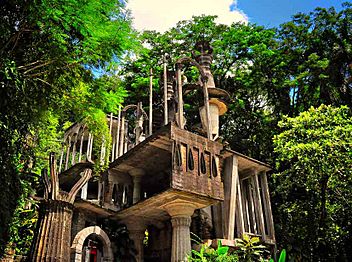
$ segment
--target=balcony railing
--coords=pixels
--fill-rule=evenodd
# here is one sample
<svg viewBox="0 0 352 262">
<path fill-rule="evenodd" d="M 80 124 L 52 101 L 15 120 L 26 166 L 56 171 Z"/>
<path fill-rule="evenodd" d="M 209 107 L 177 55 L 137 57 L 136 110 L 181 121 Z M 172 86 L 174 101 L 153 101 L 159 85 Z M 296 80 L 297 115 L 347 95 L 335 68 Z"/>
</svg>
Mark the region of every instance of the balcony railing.
<svg viewBox="0 0 352 262">
<path fill-rule="evenodd" d="M 106 152 L 106 147 L 104 143 L 97 145 L 100 150 L 100 155 L 95 155 L 93 150 L 96 146 L 97 141 L 101 141 L 101 139 L 96 139 L 89 130 L 86 125 L 78 123 L 71 126 L 65 133 L 62 149 L 58 165 L 58 172 L 61 173 L 66 171 L 78 164 L 93 163 L 99 159 L 102 164 L 106 161 L 112 162 L 122 155 L 145 139 L 144 127 L 147 126 L 145 122 L 148 118 L 142 107 L 141 102 L 136 105 L 130 105 L 119 111 L 118 116 L 115 116 L 111 113 L 107 118 L 107 125 L 109 129 L 111 138 L 111 148 L 110 152 Z M 135 109 L 135 114 L 132 113 L 132 117 L 128 117 L 127 111 L 131 109 Z"/>
</svg>

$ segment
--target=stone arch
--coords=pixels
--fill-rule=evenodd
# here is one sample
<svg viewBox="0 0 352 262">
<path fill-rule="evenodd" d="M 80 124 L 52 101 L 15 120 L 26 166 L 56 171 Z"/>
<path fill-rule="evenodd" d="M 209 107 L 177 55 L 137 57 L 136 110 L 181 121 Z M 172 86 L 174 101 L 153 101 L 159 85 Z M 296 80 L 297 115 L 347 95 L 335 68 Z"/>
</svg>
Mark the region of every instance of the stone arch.
<svg viewBox="0 0 352 262">
<path fill-rule="evenodd" d="M 107 234 L 98 226 L 92 226 L 85 228 L 77 233 L 72 243 L 71 250 L 71 261 L 78 262 L 82 262 L 82 257 L 83 245 L 86 238 L 93 234 L 96 234 L 103 244 L 103 248 L 104 256 L 103 261 L 113 261 L 113 256 L 110 239 L 109 238 Z"/>
</svg>

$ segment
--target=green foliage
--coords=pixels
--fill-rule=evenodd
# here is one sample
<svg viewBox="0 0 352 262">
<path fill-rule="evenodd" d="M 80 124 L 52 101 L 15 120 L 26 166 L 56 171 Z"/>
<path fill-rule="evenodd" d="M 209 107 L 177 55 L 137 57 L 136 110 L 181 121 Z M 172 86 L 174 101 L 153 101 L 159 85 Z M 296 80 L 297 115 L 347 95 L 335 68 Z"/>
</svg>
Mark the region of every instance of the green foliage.
<svg viewBox="0 0 352 262">
<path fill-rule="evenodd" d="M 64 126 L 77 121 L 85 122 L 97 137 L 109 144 L 105 122 L 105 113 L 116 111 L 125 94 L 113 71 L 116 63 L 127 49 L 135 46 L 134 35 L 130 27 L 130 20 L 122 1 L 114 0 L 96 0 L 85 2 L 70 0 L 60 1 L 54 0 L 18 1 L 2 2 L 0 12 L 0 145 L 1 179 L 7 182 L 0 184 L 0 190 L 3 194 L 0 205 L 0 254 L 2 254 L 7 241 L 16 242 L 18 251 L 24 253 L 28 248 L 32 233 L 31 226 L 26 226 L 33 218 L 33 206 L 27 210 L 29 197 L 38 182 L 39 171 L 47 165 L 47 158 L 50 151 L 56 152 L 61 148 L 60 140 Z M 105 70 L 105 76 L 97 78 L 92 74 L 92 70 Z M 96 167 L 97 172 L 102 169 L 100 165 Z"/>
<path fill-rule="evenodd" d="M 103 76 L 89 83 L 78 81 L 77 86 L 71 89 L 70 93 L 64 96 L 60 102 L 62 105 L 67 106 L 67 110 L 60 109 L 61 120 L 67 120 L 78 121 L 86 124 L 88 128 L 94 137 L 95 141 L 93 145 L 93 153 L 96 155 L 100 155 L 101 145 L 104 144 L 106 148 L 106 152 L 110 152 L 111 146 L 111 139 L 107 122 L 107 112 L 117 113 L 117 110 L 126 95 L 126 91 L 121 87 L 120 82 L 116 76 Z M 108 167 L 108 154 L 102 163 L 99 158 L 95 164 L 94 172 L 97 176 L 102 171 Z M 71 115 L 71 119 L 67 117 Z"/>
<path fill-rule="evenodd" d="M 248 262 L 253 261 L 262 261 L 267 250 L 266 251 L 266 246 L 262 245 L 260 241 L 259 237 L 251 237 L 247 234 L 243 234 L 243 239 L 236 239 L 236 246 L 237 246 L 239 250 L 237 252 L 242 261 Z"/>
<path fill-rule="evenodd" d="M 274 177 L 275 200 L 278 204 L 273 206 L 277 223 L 278 239 L 287 246 L 290 254 L 298 254 L 303 260 L 316 255 L 346 259 L 351 226 L 347 219 L 350 214 L 350 143 L 344 116 L 330 122 L 330 109 L 321 110 L 321 116 L 310 111 L 302 115 L 299 124 L 286 117 L 280 129 L 295 130 L 280 136 L 277 124 L 283 114 L 293 117 L 313 106 L 317 107 L 322 103 L 338 106 L 345 105 L 352 106 L 351 4 L 346 3 L 341 10 L 319 8 L 308 14 L 299 14 L 276 30 L 254 25 L 234 24 L 230 26 L 216 24 L 214 16 L 202 16 L 179 22 L 175 27 L 164 33 L 146 31 L 139 36 L 144 47 L 126 54 L 125 49 L 136 48 L 135 35 L 130 28 L 130 20 L 122 0 L 95 0 L 82 2 L 77 0 L 46 0 L 24 1 L 4 1 L 0 13 L 0 155 L 2 183 L 0 189 L 3 195 L 0 205 L 0 250 L 1 255 L 8 239 L 17 243 L 18 251 L 27 249 L 31 232 L 26 221 L 36 219 L 27 203 L 38 180 L 40 170 L 47 165 L 47 152 L 60 150 L 60 138 L 64 128 L 77 121 L 86 123 L 97 139 L 109 146 L 106 112 L 115 112 L 125 96 L 124 88 L 129 92 L 128 103 L 142 102 L 148 105 L 148 79 L 151 66 L 154 73 L 154 110 L 162 113 L 162 93 L 161 88 L 162 56 L 169 53 L 168 64 L 173 64 L 180 56 L 190 56 L 196 42 L 203 39 L 210 40 L 214 48 L 214 61 L 212 69 L 217 87 L 227 90 L 231 95 L 228 112 L 221 120 L 221 133 L 233 149 L 272 164 L 277 155 L 277 168 L 282 172 Z M 200 121 L 195 107 L 200 103 L 195 97 L 185 97 L 185 107 L 189 126 Z M 195 70 L 187 70 L 186 75 L 189 81 L 199 78 Z M 107 166 L 97 163 L 96 174 Z M 319 120 L 324 111 L 328 115 L 326 120 Z M 117 69 L 122 77 L 122 81 L 114 74 Z M 115 66 L 123 58 L 123 68 Z M 104 76 L 98 77 L 96 72 L 105 72 Z M 275 134 L 275 152 L 272 138 Z M 97 153 L 101 148 L 93 148 Z"/>
<path fill-rule="evenodd" d="M 308 110 L 310 106 L 316 107 L 323 103 L 337 106 L 344 105 L 351 107 L 352 103 L 351 82 L 351 77 L 352 69 L 351 65 L 352 49 L 351 43 L 352 35 L 352 14 L 351 3 L 344 3 L 342 9 L 339 13 L 333 8 L 318 8 L 308 14 L 299 13 L 293 17 L 292 21 L 286 23 L 281 26 L 278 32 L 281 47 L 286 59 L 282 61 L 282 66 L 288 76 L 287 80 L 285 85 L 291 87 L 293 92 L 291 114 L 296 116 L 300 111 Z"/>
<path fill-rule="evenodd" d="M 214 261 L 215 262 L 234 261 L 238 261 L 238 258 L 236 254 L 228 254 L 229 249 L 230 248 L 226 246 L 222 246 L 221 242 L 219 239 L 217 249 L 214 249 L 210 247 L 205 244 L 201 244 L 200 249 L 200 251 L 193 250 L 191 251 L 191 255 L 187 256 L 189 261 L 200 262 Z"/>
<path fill-rule="evenodd" d="M 280 253 L 279 259 L 278 262 L 285 262 L 286 260 L 286 251 L 284 248 Z M 270 262 L 274 262 L 274 259 L 271 258 L 269 261 Z"/>
<path fill-rule="evenodd" d="M 11 248 L 18 254 L 26 254 L 29 250 L 30 246 L 32 243 L 32 239 L 35 232 L 35 227 L 38 217 L 36 202 L 31 199 L 29 199 L 25 196 L 28 196 L 28 192 L 25 191 L 21 196 L 17 203 L 17 207 L 11 222 L 10 229 L 10 236 L 11 234 L 10 242 L 7 243 L 7 248 Z M 30 185 L 23 185 L 24 190 L 30 189 Z M 27 181 L 21 180 L 25 183 Z"/>
<path fill-rule="evenodd" d="M 284 249 L 280 252 L 279 261 L 277 262 L 285 262 L 286 260 L 286 250 Z"/>
<path fill-rule="evenodd" d="M 352 185 L 352 121 L 350 109 L 344 106 L 338 108 L 322 105 L 317 108 L 311 108 L 307 111 L 294 118 L 286 117 L 279 123 L 282 132 L 274 137 L 275 151 L 277 155 L 277 168 L 281 172 L 274 175 L 274 191 L 278 213 L 275 216 L 278 221 L 278 234 L 280 243 L 287 246 L 290 254 L 295 254 L 302 259 L 307 260 L 320 258 L 344 261 L 350 254 L 349 244 L 351 240 L 351 222 L 350 224 L 352 196 L 350 189 Z"/>
<path fill-rule="evenodd" d="M 227 90 L 232 95 L 229 105 L 230 111 L 221 119 L 222 133 L 228 142 L 237 150 L 257 158 L 264 159 L 270 154 L 271 134 L 276 122 L 271 113 L 271 108 L 277 104 L 286 105 L 289 100 L 289 89 L 283 90 L 280 86 L 280 82 L 277 78 L 273 78 L 273 74 L 279 70 L 275 64 L 276 59 L 279 55 L 278 45 L 275 39 L 275 31 L 255 25 L 234 24 L 230 26 L 215 23 L 215 16 L 199 16 L 187 21 L 181 21 L 173 28 L 163 34 L 151 31 L 146 31 L 141 34 L 141 40 L 145 47 L 131 60 L 125 60 L 123 69 L 119 73 L 124 76 L 124 84 L 129 93 L 128 101 L 132 104 L 142 100 L 144 105 L 148 105 L 148 93 L 149 69 L 153 69 L 154 80 L 153 84 L 154 106 L 154 112 L 162 112 L 162 63 L 164 54 L 168 53 L 168 70 L 174 70 L 173 65 L 178 58 L 185 56 L 191 57 L 196 42 L 203 39 L 210 40 L 214 49 L 212 70 L 217 87 Z M 200 102 L 193 93 L 185 98 L 185 112 L 187 116 L 187 128 L 200 122 L 198 108 Z M 185 72 L 188 82 L 196 81 L 199 76 L 196 71 L 189 68 Z M 285 98 L 280 100 L 279 95 Z"/>
<path fill-rule="evenodd" d="M 259 261 L 268 261 L 263 257 L 268 253 L 267 247 L 261 244 L 259 237 L 251 237 L 247 234 L 243 234 L 243 239 L 236 239 L 236 244 L 235 251 L 229 253 L 229 247 L 223 246 L 220 240 L 218 242 L 217 249 L 213 249 L 206 244 L 200 244 L 200 251 L 192 250 L 191 255 L 187 256 L 189 261 L 201 262 L 216 261 L 222 262 L 239 261 L 246 261 L 250 262 Z"/>
<path fill-rule="evenodd" d="M 120 74 L 124 76 L 124 84 L 130 95 L 128 100 L 131 104 L 142 100 L 144 105 L 148 105 L 148 83 L 149 71 L 152 66 L 154 77 L 154 110 L 162 112 L 162 103 L 161 78 L 163 55 L 168 54 L 169 70 L 173 70 L 173 63 L 182 56 L 190 56 L 196 42 L 203 39 L 211 41 L 214 51 L 214 61 L 212 67 L 216 86 L 230 92 L 232 100 L 229 104 L 229 111 L 221 119 L 221 133 L 234 149 L 248 155 L 273 164 L 273 152 L 272 138 L 277 132 L 277 124 L 283 114 L 293 116 L 297 115 L 311 106 L 318 106 L 322 103 L 351 106 L 352 96 L 351 87 L 352 61 L 351 30 L 352 13 L 350 4 L 345 4 L 339 13 L 333 8 L 327 9 L 319 8 L 308 14 L 298 14 L 289 22 L 284 24 L 277 29 L 267 29 L 257 25 L 232 24 L 231 26 L 216 24 L 214 16 L 204 16 L 194 17 L 190 20 L 181 21 L 174 27 L 164 33 L 146 31 L 141 34 L 141 40 L 145 47 L 125 62 Z M 184 99 L 188 125 L 192 125 L 199 122 L 197 107 L 200 103 L 192 96 Z M 198 76 L 194 70 L 187 70 L 186 75 L 188 81 L 195 80 Z"/>
</svg>

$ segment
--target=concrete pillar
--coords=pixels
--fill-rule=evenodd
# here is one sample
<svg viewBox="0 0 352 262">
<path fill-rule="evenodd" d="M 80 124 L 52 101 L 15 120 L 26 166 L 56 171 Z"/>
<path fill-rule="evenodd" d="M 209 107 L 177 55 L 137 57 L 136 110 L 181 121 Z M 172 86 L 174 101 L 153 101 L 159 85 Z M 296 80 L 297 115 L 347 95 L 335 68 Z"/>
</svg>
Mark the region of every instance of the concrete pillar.
<svg viewBox="0 0 352 262">
<path fill-rule="evenodd" d="M 223 229 L 224 225 L 224 221 L 223 216 L 224 218 L 223 212 L 224 208 L 223 207 L 223 203 L 219 203 L 212 206 L 211 205 L 213 217 L 212 218 L 213 226 L 215 233 L 215 238 L 223 239 L 224 237 L 224 231 Z"/>
<path fill-rule="evenodd" d="M 179 200 L 174 201 L 176 202 L 167 203 L 164 207 L 171 217 L 171 221 L 173 230 L 172 235 L 172 245 L 171 262 L 178 262 L 187 260 L 187 255 L 189 255 L 191 251 L 191 243 L 190 232 L 191 216 L 193 215 L 194 211 L 197 207 L 192 203 Z"/>
<path fill-rule="evenodd" d="M 133 178 L 133 204 L 137 203 L 140 199 L 141 191 L 141 176 L 136 176 L 134 177 Z"/>
<path fill-rule="evenodd" d="M 224 210 L 224 239 L 234 240 L 235 228 L 235 215 L 236 207 L 237 187 L 239 182 L 238 167 L 238 158 L 234 155 L 229 157 L 225 159 L 224 176 L 224 204 L 223 202 Z"/>
<path fill-rule="evenodd" d="M 70 259 L 71 225 L 73 205 L 64 201 L 54 200 L 45 200 L 40 203 L 40 209 L 38 231 L 34 240 L 33 241 L 32 249 L 30 254 L 29 261 L 35 262 L 44 261 L 59 261 L 68 262 Z"/>
<path fill-rule="evenodd" d="M 140 199 L 141 193 L 141 179 L 145 172 L 143 169 L 139 169 L 135 168 L 137 169 L 133 169 L 129 172 L 132 177 L 133 181 L 133 204 L 137 203 Z"/>
<path fill-rule="evenodd" d="M 173 226 L 172 239 L 172 254 L 171 261 L 174 262 L 184 261 L 186 260 L 186 256 L 190 253 L 191 249 L 190 228 L 191 221 L 191 217 L 187 216 L 183 216 L 185 217 L 175 217 L 171 218 L 172 228 Z"/>
<path fill-rule="evenodd" d="M 135 218 L 134 217 L 133 221 L 125 221 L 125 223 L 128 229 L 129 233 L 129 237 L 133 240 L 135 248 L 137 252 L 136 257 L 135 257 L 137 262 L 143 262 L 144 260 L 144 246 L 143 241 L 145 237 L 145 233 L 146 227 L 144 221 L 139 221 Z"/>
</svg>

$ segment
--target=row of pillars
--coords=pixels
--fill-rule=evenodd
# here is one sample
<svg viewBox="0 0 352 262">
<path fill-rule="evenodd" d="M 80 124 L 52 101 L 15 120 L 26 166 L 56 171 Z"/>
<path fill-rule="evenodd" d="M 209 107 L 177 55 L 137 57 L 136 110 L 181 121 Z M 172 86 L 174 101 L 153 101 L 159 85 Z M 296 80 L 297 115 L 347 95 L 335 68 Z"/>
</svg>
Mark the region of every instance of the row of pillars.
<svg viewBox="0 0 352 262">
<path fill-rule="evenodd" d="M 172 243 L 171 258 L 171 262 L 178 262 L 187 260 L 187 255 L 189 255 L 191 251 L 191 242 L 190 233 L 191 217 L 196 209 L 199 208 L 195 204 L 181 200 L 177 200 L 166 204 L 163 207 L 168 213 L 171 217 L 172 229 Z M 130 238 L 134 241 L 135 247 L 137 251 L 136 262 L 142 262 L 144 258 L 143 249 L 144 251 L 143 241 L 145 236 L 146 224 L 143 220 L 133 221 L 124 221 L 130 233 Z"/>
</svg>

